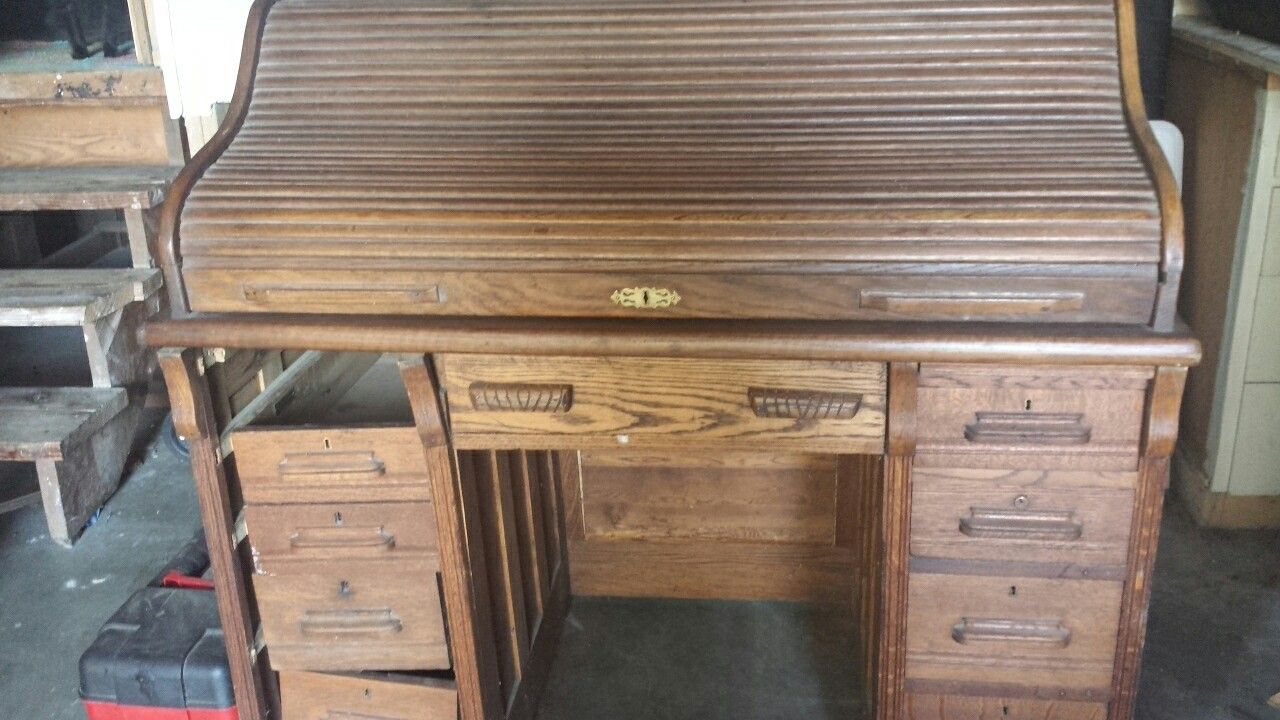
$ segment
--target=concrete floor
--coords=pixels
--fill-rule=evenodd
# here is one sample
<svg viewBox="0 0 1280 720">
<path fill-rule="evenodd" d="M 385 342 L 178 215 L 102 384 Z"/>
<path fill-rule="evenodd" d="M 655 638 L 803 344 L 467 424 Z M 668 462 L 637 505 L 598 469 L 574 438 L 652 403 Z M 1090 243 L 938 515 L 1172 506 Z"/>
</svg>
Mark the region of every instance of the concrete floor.
<svg viewBox="0 0 1280 720">
<path fill-rule="evenodd" d="M 556 664 L 586 669 L 574 674 L 553 671 L 541 715 L 542 720 L 632 720 L 731 720 L 847 717 L 860 701 L 843 682 L 841 658 L 850 648 L 848 618 L 787 604 L 580 600 L 574 605 Z M 188 464 L 161 442 L 152 442 L 122 489 L 70 552 L 49 542 L 38 504 L 0 517 L 0 718 L 20 720 L 83 720 L 77 697 L 77 660 L 101 624 L 134 590 L 149 581 L 199 525 Z M 1157 569 L 1138 713 L 1140 720 L 1280 720 L 1280 710 L 1268 709 L 1267 698 L 1280 691 L 1280 533 L 1206 531 L 1197 529 L 1176 505 L 1168 506 Z"/>
</svg>

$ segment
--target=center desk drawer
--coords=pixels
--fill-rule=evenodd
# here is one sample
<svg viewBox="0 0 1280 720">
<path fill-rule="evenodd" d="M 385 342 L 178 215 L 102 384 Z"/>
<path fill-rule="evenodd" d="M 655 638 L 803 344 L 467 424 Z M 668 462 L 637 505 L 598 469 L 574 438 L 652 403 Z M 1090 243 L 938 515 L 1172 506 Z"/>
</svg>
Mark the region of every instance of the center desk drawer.
<svg viewBox="0 0 1280 720">
<path fill-rule="evenodd" d="M 440 359 L 455 442 L 458 448 L 593 449 L 725 445 L 848 453 L 883 453 L 885 418 L 885 365 L 876 363 L 800 361 L 777 362 L 767 361 L 643 358 L 519 357 L 452 354 Z"/>
<path fill-rule="evenodd" d="M 998 366 L 927 364 L 920 368 L 917 407 L 917 466 L 939 467 L 1136 470 L 1146 393 L 1153 371 L 1146 367 L 1002 367 Z"/>
<path fill-rule="evenodd" d="M 358 499 L 366 501 L 428 500 L 430 493 L 423 447 L 415 427 L 253 427 L 233 433 L 232 442 L 245 501 L 251 503 L 285 503 L 303 501 L 319 502 Z"/>
<path fill-rule="evenodd" d="M 1099 701 L 1109 699 L 1116 650 L 1122 583 L 1113 581 L 960 575 L 912 571 L 908 579 L 907 679 L 910 692 L 948 694 L 1018 689 L 1017 694 L 1054 699 Z"/>
<path fill-rule="evenodd" d="M 439 569 L 435 519 L 429 502 L 245 506 L 245 518 L 255 567 L 254 586 L 271 661 L 275 669 L 338 670 L 384 669 L 442 669 L 450 667 L 437 576 Z"/>
</svg>

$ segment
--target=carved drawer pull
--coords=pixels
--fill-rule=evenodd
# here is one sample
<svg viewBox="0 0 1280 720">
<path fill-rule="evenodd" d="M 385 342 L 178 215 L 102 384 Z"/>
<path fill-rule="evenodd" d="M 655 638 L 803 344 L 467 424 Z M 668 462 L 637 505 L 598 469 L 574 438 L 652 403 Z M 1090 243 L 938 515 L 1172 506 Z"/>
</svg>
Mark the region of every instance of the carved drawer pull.
<svg viewBox="0 0 1280 720">
<path fill-rule="evenodd" d="M 804 390 L 790 390 L 752 387 L 748 389 L 748 397 L 750 405 L 755 415 L 762 418 L 821 419 L 848 419 L 854 417 L 859 410 L 863 399 L 863 394 Z"/>
<path fill-rule="evenodd" d="M 434 285 L 407 287 L 383 287 L 301 286 L 246 285 L 241 288 L 244 299 L 257 304 L 283 307 L 305 305 L 339 306 L 350 303 L 366 306 L 380 304 L 437 304 L 442 302 L 439 288 Z"/>
<path fill-rule="evenodd" d="M 382 635 L 400 633 L 403 629 L 403 621 L 388 608 L 379 609 L 326 611 L 307 611 L 299 622 L 299 630 L 306 635 Z"/>
<path fill-rule="evenodd" d="M 1023 620 L 972 618 L 963 618 L 952 628 L 952 639 L 959 644 L 968 644 L 978 642 L 1024 642 L 1066 647 L 1070 644 L 1072 633 L 1057 620 Z"/>
<path fill-rule="evenodd" d="M 385 475 L 386 471 L 385 463 L 378 459 L 373 451 L 356 451 L 352 452 L 325 452 L 286 454 L 278 464 L 278 474 L 283 477 L 343 475 L 363 475 L 371 478 Z"/>
<path fill-rule="evenodd" d="M 395 546 L 395 535 L 386 532 L 382 527 L 368 526 L 364 527 L 313 527 L 299 528 L 289 536 L 291 549 L 302 551 L 346 549 L 367 549 L 380 552 L 391 551 Z"/>
<path fill-rule="evenodd" d="M 1084 294 L 1077 292 L 1013 292 L 1001 293 L 957 291 L 953 292 L 899 291 L 866 289 L 860 292 L 860 307 L 904 315 L 994 316 L 1047 314 L 1080 311 L 1084 305 Z"/>
<path fill-rule="evenodd" d="M 971 442 L 987 444 L 1030 444 L 1054 446 L 1085 445 L 1091 440 L 1091 427 L 1083 422 L 1083 414 L 1077 413 L 991 412 L 976 412 L 976 421 L 965 426 L 964 437 Z"/>
<path fill-rule="evenodd" d="M 959 519 L 959 531 L 966 536 L 977 538 L 1058 541 L 1074 541 L 1082 537 L 1083 525 L 1075 521 L 1073 511 L 1037 511 L 1021 509 L 984 508 L 972 507 L 969 516 Z"/>
<path fill-rule="evenodd" d="M 572 406 L 573 396 L 573 386 L 566 384 L 535 384 L 474 382 L 468 387 L 473 407 L 481 411 L 559 413 L 567 413 Z"/>
</svg>

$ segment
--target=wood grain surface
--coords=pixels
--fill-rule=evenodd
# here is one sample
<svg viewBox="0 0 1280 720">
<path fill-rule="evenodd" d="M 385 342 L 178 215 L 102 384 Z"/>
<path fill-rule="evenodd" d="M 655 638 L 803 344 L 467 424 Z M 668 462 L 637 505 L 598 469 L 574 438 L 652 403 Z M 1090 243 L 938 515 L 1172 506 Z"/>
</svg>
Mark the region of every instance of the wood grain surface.
<svg viewBox="0 0 1280 720">
<path fill-rule="evenodd" d="M 933 695 L 913 692 L 907 698 L 905 720 L 1104 720 L 1107 716 L 1106 704 L 1072 701 L 1052 701 L 1002 697 L 980 697 L 956 695 Z"/>
<path fill-rule="evenodd" d="M 907 668 L 908 688 L 915 683 L 1009 683 L 1025 686 L 1023 694 L 1064 689 L 1076 695 L 1089 694 L 1098 699 L 1109 698 L 1122 585 L 1116 582 L 991 576 L 948 575 L 912 572 L 910 579 L 907 642 Z M 961 641 L 957 627 L 966 622 L 974 626 L 997 622 L 1018 625 L 1004 634 L 976 630 L 973 640 Z M 1066 642 L 1046 641 L 1038 628 L 1049 625 L 1066 633 Z"/>
<path fill-rule="evenodd" d="M 354 674 L 321 673 L 298 671 L 280 672 L 283 720 L 455 720 L 457 716 L 457 691 L 453 681 L 404 674 L 375 672 Z"/>
<path fill-rule="evenodd" d="M 443 380 L 449 399 L 455 445 L 460 448 L 500 447 L 579 449 L 630 447 L 638 448 L 723 445 L 749 443 L 752 447 L 851 453 L 880 451 L 884 443 L 884 365 L 830 362 L 787 363 L 732 361 L 668 360 L 648 358 L 549 358 L 452 355 L 441 358 Z M 808 419 L 757 417 L 750 404 L 751 388 L 847 392 L 862 396 L 861 407 L 852 419 Z M 475 382 L 572 386 L 573 403 L 567 412 L 512 412 L 477 409 L 471 403 L 469 390 Z"/>
<path fill-rule="evenodd" d="M 908 5 L 890 19 L 875 2 L 656 6 L 637 3 L 470 7 L 465 5 L 260 2 L 252 15 L 230 121 L 174 188 L 180 198 L 165 212 L 166 267 L 204 273 L 251 271 L 308 291 L 318 300 L 295 309 L 343 312 L 344 288 L 328 288 L 307 268 L 481 272 L 506 259 L 544 273 L 571 272 L 589 285 L 602 282 L 612 264 L 634 285 L 667 288 L 680 277 L 653 264 L 676 261 L 719 271 L 725 259 L 781 266 L 838 262 L 994 263 L 974 297 L 909 299 L 897 306 L 944 316 L 1030 320 L 1062 304 L 984 296 L 1006 291 L 998 278 L 1030 273 L 1071 293 L 1073 267 L 1099 263 L 1148 277 L 1140 299 L 1124 308 L 1125 322 L 1148 323 L 1155 316 L 1156 281 L 1177 290 L 1168 195 L 1129 81 L 1131 16 L 1109 0 L 1041 4 L 958 0 Z M 714 312 L 693 282 L 669 314 L 792 317 L 802 306 L 779 293 L 772 310 L 751 283 L 719 289 Z M 560 292 L 507 294 L 503 309 L 509 314 L 618 313 L 604 299 L 573 284 L 552 283 Z M 220 291 L 249 281 L 192 285 L 193 305 L 206 310 L 249 309 Z M 1087 292 L 1075 320 L 1114 313 L 1113 298 Z M 469 293 L 465 282 L 447 293 L 462 313 L 494 288 Z M 333 92 L 356 74 L 364 80 L 339 102 Z M 438 312 L 438 304 L 400 304 L 400 312 Z M 369 56 L 342 42 L 357 33 Z"/>
<path fill-rule="evenodd" d="M 1061 368 L 923 365 L 922 369 L 919 412 L 920 435 L 918 464 L 924 467 L 948 467 L 1136 470 L 1145 390 L 1151 375 L 1151 368 Z M 984 416 L 995 412 L 1009 418 L 1030 418 L 1021 432 L 982 434 L 976 431 Z M 1054 416 L 1071 416 L 1084 434 L 1066 444 L 1047 430 L 1045 422 Z"/>
<path fill-rule="evenodd" d="M 913 480 L 912 524 L 912 556 L 974 560 L 995 560 L 1029 562 L 1065 562 L 1074 564 L 1123 566 L 1127 557 L 1129 525 L 1137 473 L 1111 472 L 915 468 Z"/>
</svg>

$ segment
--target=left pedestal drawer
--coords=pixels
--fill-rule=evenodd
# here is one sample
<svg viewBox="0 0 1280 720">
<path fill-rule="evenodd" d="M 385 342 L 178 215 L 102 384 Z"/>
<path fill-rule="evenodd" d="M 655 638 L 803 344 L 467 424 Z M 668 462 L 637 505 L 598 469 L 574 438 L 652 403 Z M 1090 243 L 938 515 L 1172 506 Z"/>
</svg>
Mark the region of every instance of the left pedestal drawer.
<svg viewBox="0 0 1280 720">
<path fill-rule="evenodd" d="M 458 714 L 456 686 L 453 681 L 422 674 L 376 673 L 342 674 L 287 671 L 279 673 L 284 720 L 455 720 Z"/>
<path fill-rule="evenodd" d="M 424 555 L 389 559 L 304 560 L 273 563 L 273 569 L 255 577 L 254 583 L 265 637 L 274 669 L 280 670 L 447 669 L 450 665 L 437 577 L 438 563 L 434 557 Z"/>
</svg>

